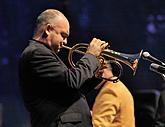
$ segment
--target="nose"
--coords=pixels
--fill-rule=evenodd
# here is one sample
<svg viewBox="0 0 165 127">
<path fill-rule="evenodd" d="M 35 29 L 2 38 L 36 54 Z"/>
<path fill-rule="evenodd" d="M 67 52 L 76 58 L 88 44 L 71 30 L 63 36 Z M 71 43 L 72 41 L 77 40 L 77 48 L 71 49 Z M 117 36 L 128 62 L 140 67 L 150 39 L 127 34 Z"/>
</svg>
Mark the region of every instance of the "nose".
<svg viewBox="0 0 165 127">
<path fill-rule="evenodd" d="M 64 44 L 67 44 L 67 39 L 66 37 L 63 41 Z"/>
</svg>

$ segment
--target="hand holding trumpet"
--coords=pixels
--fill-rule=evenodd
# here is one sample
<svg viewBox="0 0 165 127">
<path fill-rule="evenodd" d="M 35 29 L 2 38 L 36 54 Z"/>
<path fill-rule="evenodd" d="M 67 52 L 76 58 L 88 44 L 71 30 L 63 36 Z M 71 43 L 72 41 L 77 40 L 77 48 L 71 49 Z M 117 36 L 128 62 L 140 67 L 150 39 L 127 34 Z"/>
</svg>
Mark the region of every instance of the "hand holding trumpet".
<svg viewBox="0 0 165 127">
<path fill-rule="evenodd" d="M 86 53 L 89 53 L 94 55 L 98 57 L 98 55 L 99 57 L 101 53 L 108 45 L 108 43 L 104 41 L 102 41 L 99 39 L 93 38 L 93 39 L 90 43 L 87 49 Z"/>
</svg>

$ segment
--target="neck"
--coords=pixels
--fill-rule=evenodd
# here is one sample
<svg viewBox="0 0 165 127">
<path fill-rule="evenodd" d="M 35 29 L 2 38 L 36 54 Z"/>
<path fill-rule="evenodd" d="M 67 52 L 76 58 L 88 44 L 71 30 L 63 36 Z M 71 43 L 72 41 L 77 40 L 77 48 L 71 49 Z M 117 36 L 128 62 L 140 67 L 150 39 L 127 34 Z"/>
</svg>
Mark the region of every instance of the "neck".
<svg viewBox="0 0 165 127">
<path fill-rule="evenodd" d="M 35 41 L 42 44 L 51 50 L 52 50 L 50 46 L 42 39 L 38 39 L 33 37 L 31 40 Z"/>
</svg>

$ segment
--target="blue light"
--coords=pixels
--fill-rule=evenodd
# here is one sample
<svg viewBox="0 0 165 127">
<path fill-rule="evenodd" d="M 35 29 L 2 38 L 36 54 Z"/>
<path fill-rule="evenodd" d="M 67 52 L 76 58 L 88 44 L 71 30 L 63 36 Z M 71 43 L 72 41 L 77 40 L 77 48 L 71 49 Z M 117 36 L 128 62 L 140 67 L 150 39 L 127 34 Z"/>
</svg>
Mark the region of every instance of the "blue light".
<svg viewBox="0 0 165 127">
<path fill-rule="evenodd" d="M 79 20 L 80 26 L 85 28 L 88 27 L 89 21 L 88 13 L 85 11 L 79 15 Z"/>
<path fill-rule="evenodd" d="M 153 24 L 152 22 L 147 25 L 147 30 L 148 32 L 153 34 L 157 32 L 157 30 L 154 23 Z"/>
<path fill-rule="evenodd" d="M 9 59 L 7 57 L 3 57 L 1 60 L 1 64 L 3 65 L 7 65 L 9 63 Z"/>
</svg>

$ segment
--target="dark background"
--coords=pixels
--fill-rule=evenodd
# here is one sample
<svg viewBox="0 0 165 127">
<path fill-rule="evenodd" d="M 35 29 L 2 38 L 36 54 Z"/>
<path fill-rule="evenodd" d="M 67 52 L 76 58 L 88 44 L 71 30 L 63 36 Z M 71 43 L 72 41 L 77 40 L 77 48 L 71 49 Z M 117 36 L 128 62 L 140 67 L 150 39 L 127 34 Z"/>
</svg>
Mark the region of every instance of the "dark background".
<svg viewBox="0 0 165 127">
<path fill-rule="evenodd" d="M 28 127 L 28 115 L 23 105 L 19 90 L 17 70 L 19 55 L 32 35 L 35 20 L 39 13 L 48 8 L 53 8 L 58 9 L 64 13 L 69 20 L 71 27 L 70 36 L 68 39 L 68 45 L 72 46 L 77 43 L 83 42 L 88 43 L 94 37 L 110 42 L 111 49 L 120 52 L 132 54 L 139 53 L 141 49 L 148 52 L 152 55 L 163 61 L 165 57 L 165 2 L 164 0 L 101 0 L 103 1 L 95 0 L 1 0 L 0 5 L 0 119 L 0 125 L 4 127 Z M 161 91 L 163 88 L 163 80 L 161 76 L 149 70 L 150 63 L 141 59 L 135 77 L 132 71 L 127 65 L 123 65 L 124 73 L 121 79 L 127 86 L 132 93 L 139 90 L 156 90 Z M 66 56 L 62 58 L 65 60 Z"/>
</svg>

